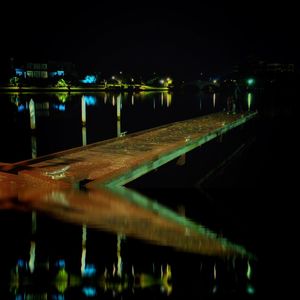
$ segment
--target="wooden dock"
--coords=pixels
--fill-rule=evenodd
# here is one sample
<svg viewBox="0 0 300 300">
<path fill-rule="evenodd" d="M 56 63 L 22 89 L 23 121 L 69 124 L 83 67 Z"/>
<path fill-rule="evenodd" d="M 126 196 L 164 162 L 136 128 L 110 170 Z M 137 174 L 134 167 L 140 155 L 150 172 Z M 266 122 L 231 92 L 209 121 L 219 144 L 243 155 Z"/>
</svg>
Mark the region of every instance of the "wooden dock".
<svg viewBox="0 0 300 300">
<path fill-rule="evenodd" d="M 27 203 L 31 208 L 49 213 L 59 218 L 111 230 L 151 241 L 158 244 L 172 246 L 182 250 L 209 255 L 240 255 L 250 257 L 254 257 L 242 247 L 231 243 L 197 224 L 161 205 L 143 196 L 122 186 L 141 176 L 230 131 L 244 124 L 257 116 L 256 112 L 230 115 L 224 113 L 217 113 L 170 124 L 144 131 L 37 158 L 12 164 L 0 164 L 0 209 L 15 207 L 17 203 L 4 200 L 18 198 L 20 203 Z M 82 192 L 79 188 L 84 186 L 88 192 Z"/>
<path fill-rule="evenodd" d="M 173 123 L 141 132 L 131 134 L 96 143 L 49 155 L 30 160 L 20 162 L 2 167 L 2 170 L 10 170 L 33 184 L 48 184 L 56 186 L 76 188 L 83 184 L 88 188 L 97 188 L 103 186 L 121 186 L 151 171 L 216 138 L 254 118 L 258 114 L 255 112 L 252 113 L 229 115 L 225 113 L 217 113 L 197 118 Z"/>
</svg>

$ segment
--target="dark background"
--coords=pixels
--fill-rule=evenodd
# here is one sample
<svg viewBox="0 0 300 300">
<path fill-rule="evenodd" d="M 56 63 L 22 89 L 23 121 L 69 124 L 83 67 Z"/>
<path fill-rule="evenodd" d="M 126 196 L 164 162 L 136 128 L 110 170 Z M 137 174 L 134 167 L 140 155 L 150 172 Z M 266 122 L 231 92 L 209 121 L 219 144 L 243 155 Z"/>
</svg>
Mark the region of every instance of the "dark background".
<svg viewBox="0 0 300 300">
<path fill-rule="evenodd" d="M 233 64 L 244 62 L 250 56 L 270 62 L 295 63 L 297 68 L 299 48 L 297 44 L 297 11 L 295 2 L 255 1 L 183 1 L 178 4 L 164 1 L 123 2 L 117 1 L 70 1 L 11 2 L 2 4 L 2 17 L 0 21 L 2 52 L 1 58 L 13 57 L 27 60 L 52 59 L 71 61 L 88 70 L 113 71 L 118 70 L 141 73 L 150 72 L 169 72 L 174 75 L 187 74 L 196 76 L 202 72 L 217 74 L 231 72 Z"/>
</svg>

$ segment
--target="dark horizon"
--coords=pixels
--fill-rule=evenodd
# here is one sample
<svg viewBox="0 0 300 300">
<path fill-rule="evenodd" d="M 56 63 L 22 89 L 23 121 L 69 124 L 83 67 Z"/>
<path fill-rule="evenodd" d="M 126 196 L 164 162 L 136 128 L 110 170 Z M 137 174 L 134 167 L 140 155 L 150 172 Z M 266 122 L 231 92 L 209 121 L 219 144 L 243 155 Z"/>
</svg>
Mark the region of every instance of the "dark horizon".
<svg viewBox="0 0 300 300">
<path fill-rule="evenodd" d="M 254 1 L 244 4 L 224 3 L 216 2 L 198 4 L 185 2 L 185 6 L 151 4 L 151 6 L 113 3 L 98 4 L 94 3 L 88 5 L 84 2 L 69 4 L 60 4 L 53 2 L 38 4 L 7 4 L 4 10 L 6 17 L 0 21 L 2 30 L 1 43 L 4 47 L 1 60 L 12 58 L 30 60 L 56 60 L 70 61 L 84 69 L 111 72 L 119 70 L 131 73 L 164 73 L 194 75 L 203 73 L 222 74 L 230 72 L 235 64 L 245 62 L 250 55 L 269 62 L 294 63 L 297 70 L 299 48 L 296 39 L 296 12 L 291 5 L 282 6 L 273 2 L 272 5 L 258 3 Z"/>
</svg>

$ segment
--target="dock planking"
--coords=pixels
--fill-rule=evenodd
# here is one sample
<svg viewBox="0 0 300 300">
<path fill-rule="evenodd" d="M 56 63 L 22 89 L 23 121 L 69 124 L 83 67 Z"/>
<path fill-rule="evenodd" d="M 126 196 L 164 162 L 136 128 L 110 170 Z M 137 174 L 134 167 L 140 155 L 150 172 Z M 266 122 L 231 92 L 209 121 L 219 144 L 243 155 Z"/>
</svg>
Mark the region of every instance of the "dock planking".
<svg viewBox="0 0 300 300">
<path fill-rule="evenodd" d="M 148 130 L 119 137 L 64 151 L 30 160 L 20 162 L 10 165 L 10 169 L 26 180 L 34 182 L 39 182 L 56 186 L 79 188 L 80 183 L 85 182 L 87 188 L 97 188 L 101 186 L 121 186 L 149 172 L 222 135 L 254 118 L 258 114 L 255 112 L 231 115 L 221 112 L 183 121 L 176 122 Z"/>
</svg>

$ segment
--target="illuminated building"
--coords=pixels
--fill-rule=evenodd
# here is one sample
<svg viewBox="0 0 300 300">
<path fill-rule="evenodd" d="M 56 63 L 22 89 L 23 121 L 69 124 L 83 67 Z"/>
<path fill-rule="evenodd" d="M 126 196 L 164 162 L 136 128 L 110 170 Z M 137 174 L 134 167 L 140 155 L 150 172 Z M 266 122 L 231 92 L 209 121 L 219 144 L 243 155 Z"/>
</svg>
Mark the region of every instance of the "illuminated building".
<svg viewBox="0 0 300 300">
<path fill-rule="evenodd" d="M 14 60 L 12 68 L 14 71 L 14 75 L 28 79 L 32 78 L 37 79 L 44 79 L 60 77 L 69 76 L 78 76 L 74 64 L 69 62 L 46 61 L 34 62 L 25 62 L 17 63 L 16 64 Z"/>
</svg>

